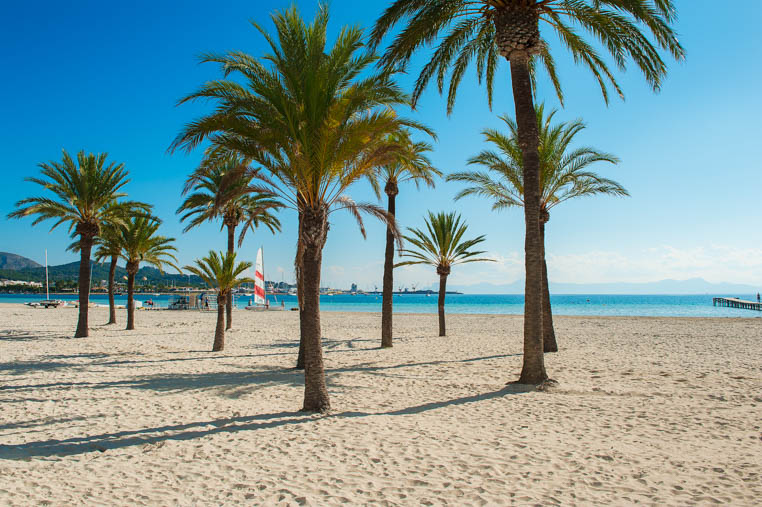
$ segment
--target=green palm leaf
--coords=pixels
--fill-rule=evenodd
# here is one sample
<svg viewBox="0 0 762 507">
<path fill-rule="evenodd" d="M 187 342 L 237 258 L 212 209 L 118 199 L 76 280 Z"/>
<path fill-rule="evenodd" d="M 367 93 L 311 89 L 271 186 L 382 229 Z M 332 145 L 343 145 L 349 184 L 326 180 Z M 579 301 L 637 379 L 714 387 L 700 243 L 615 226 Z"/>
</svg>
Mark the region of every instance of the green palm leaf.
<svg viewBox="0 0 762 507">
<path fill-rule="evenodd" d="M 589 147 L 569 148 L 575 138 L 586 126 L 579 120 L 569 122 L 551 123 L 556 111 L 550 111 L 546 116 L 544 106 L 540 104 L 537 108 L 537 120 L 540 137 L 539 149 L 541 177 L 541 208 L 547 213 L 552 208 L 570 199 L 600 194 L 623 196 L 630 195 L 619 183 L 602 177 L 588 170 L 591 165 L 600 162 L 617 164 L 620 160 L 613 155 Z M 448 175 L 447 180 L 467 183 L 466 187 L 456 194 L 456 200 L 468 196 L 482 197 L 492 201 L 494 210 L 524 206 L 523 158 L 518 141 L 518 130 L 515 122 L 507 116 L 501 116 L 508 129 L 508 134 L 489 129 L 482 132 L 485 140 L 494 146 L 496 150 L 485 150 L 468 160 L 469 164 L 484 167 L 487 171 L 464 171 Z"/>
</svg>

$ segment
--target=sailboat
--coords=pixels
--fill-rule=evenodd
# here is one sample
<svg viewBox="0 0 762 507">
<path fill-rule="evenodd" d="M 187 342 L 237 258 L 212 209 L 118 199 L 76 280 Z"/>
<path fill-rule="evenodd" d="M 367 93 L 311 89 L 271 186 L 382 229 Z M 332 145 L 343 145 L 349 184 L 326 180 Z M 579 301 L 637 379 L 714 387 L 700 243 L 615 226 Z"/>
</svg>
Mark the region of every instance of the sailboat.
<svg viewBox="0 0 762 507">
<path fill-rule="evenodd" d="M 64 301 L 60 300 L 50 299 L 49 289 L 48 268 L 47 254 L 47 250 L 45 250 L 45 266 L 46 288 L 46 299 L 41 301 L 33 302 L 29 302 L 25 304 L 33 307 L 42 307 L 46 308 L 46 309 L 50 307 L 57 308 L 58 306 L 62 306 L 66 304 Z"/>
<path fill-rule="evenodd" d="M 266 286 L 265 282 L 263 262 L 263 248 L 260 247 L 257 252 L 254 280 L 254 299 L 253 303 L 245 307 L 246 310 L 260 311 L 271 310 L 285 310 L 285 303 L 281 301 L 281 305 L 271 307 L 267 298 Z"/>
</svg>

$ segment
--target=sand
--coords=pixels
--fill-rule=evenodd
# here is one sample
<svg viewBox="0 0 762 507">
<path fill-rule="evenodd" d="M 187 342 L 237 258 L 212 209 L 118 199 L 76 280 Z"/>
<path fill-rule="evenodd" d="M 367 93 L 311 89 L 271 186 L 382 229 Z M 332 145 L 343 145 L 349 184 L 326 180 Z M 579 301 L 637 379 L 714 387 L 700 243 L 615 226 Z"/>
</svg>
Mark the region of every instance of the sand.
<svg viewBox="0 0 762 507">
<path fill-rule="evenodd" d="M 506 386 L 520 372 L 522 318 L 514 316 L 448 315 L 448 337 L 439 338 L 435 315 L 396 315 L 394 349 L 380 349 L 380 314 L 324 313 L 322 318 L 328 381 L 333 410 L 324 416 L 301 413 L 303 375 L 292 369 L 296 359 L 298 318 L 295 312 L 236 312 L 224 353 L 210 353 L 216 315 L 195 312 L 139 311 L 134 332 L 124 331 L 125 311 L 118 311 L 119 326 L 105 326 L 107 309 L 91 310 L 91 337 L 73 340 L 75 309 L 37 310 L 17 305 L 1 305 L 0 312 L 0 505 L 224 505 L 331 505 L 340 503 L 394 505 L 586 505 L 621 504 L 673 505 L 716 504 L 755 505 L 762 496 L 762 319 L 606 318 L 557 317 L 556 325 L 561 352 L 546 356 L 547 371 L 560 384 L 547 392 Z"/>
</svg>

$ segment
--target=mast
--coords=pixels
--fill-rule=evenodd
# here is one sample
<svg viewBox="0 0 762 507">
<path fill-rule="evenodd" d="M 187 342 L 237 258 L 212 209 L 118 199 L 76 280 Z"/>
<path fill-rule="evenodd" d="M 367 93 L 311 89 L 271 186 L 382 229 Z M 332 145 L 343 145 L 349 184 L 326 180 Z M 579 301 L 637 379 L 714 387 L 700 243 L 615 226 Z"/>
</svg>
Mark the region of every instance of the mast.
<svg viewBox="0 0 762 507">
<path fill-rule="evenodd" d="M 262 245 L 261 249 L 262 253 L 262 274 L 263 278 L 264 296 L 264 302 L 267 307 L 267 294 L 266 279 L 264 275 L 265 272 L 264 267 L 264 249 Z"/>
<path fill-rule="evenodd" d="M 49 296 L 49 291 L 48 270 L 47 249 L 45 249 L 45 264 L 46 284 L 46 299 L 50 299 Z"/>
</svg>

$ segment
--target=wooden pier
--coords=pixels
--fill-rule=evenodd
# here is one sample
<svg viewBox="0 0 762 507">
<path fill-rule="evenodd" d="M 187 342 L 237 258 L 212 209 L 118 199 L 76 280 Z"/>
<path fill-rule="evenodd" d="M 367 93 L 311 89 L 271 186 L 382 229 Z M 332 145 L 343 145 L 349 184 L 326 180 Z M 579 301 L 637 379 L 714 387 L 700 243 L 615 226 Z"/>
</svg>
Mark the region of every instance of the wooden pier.
<svg viewBox="0 0 762 507">
<path fill-rule="evenodd" d="M 726 298 L 718 297 L 713 299 L 713 306 L 717 306 L 762 311 L 762 303 L 758 302 L 749 301 L 743 300 L 736 298 Z"/>
</svg>

